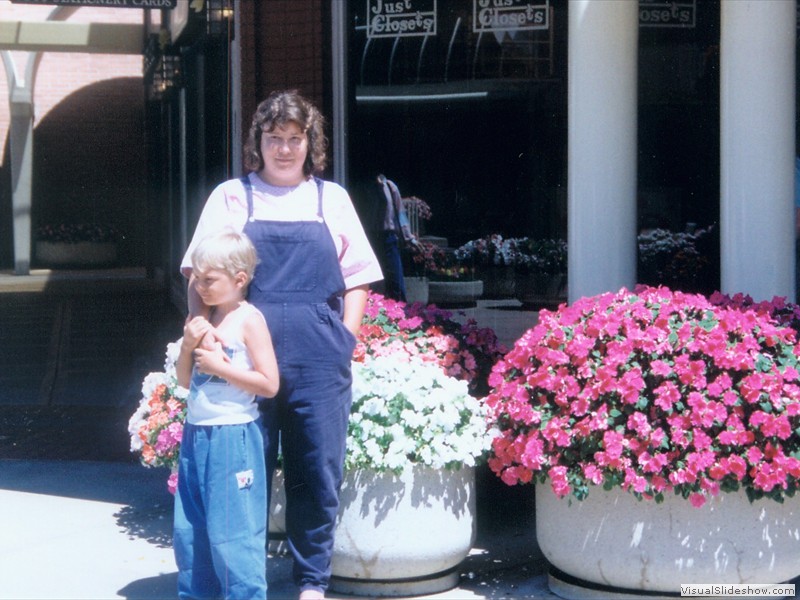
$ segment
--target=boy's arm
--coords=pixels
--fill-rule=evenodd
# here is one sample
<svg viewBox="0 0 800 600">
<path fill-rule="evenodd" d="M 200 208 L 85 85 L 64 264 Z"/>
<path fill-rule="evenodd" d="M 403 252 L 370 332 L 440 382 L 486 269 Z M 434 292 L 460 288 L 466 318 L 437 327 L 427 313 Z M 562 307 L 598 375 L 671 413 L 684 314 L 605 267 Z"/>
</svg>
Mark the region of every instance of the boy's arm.
<svg viewBox="0 0 800 600">
<path fill-rule="evenodd" d="M 193 363 L 193 353 L 200 343 L 204 336 L 214 329 L 211 325 L 204 317 L 194 317 L 189 320 L 184 327 L 184 333 L 178 358 L 176 364 L 176 375 L 179 385 L 188 389 L 190 382 Z"/>
<path fill-rule="evenodd" d="M 270 334 L 263 316 L 255 313 L 247 318 L 243 325 L 243 338 L 245 346 L 253 364 L 253 370 L 244 370 L 233 365 L 220 353 L 199 348 L 195 350 L 196 361 L 199 369 L 203 372 L 223 378 L 230 384 L 259 396 L 270 398 L 277 394 L 279 387 L 279 378 L 278 369 Z"/>
</svg>

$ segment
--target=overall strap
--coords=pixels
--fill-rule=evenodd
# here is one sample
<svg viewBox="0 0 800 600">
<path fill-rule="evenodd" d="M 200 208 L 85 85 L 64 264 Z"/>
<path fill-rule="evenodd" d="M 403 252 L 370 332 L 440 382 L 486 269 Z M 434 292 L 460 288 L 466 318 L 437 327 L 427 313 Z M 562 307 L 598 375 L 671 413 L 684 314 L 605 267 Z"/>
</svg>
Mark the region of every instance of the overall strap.
<svg viewBox="0 0 800 600">
<path fill-rule="evenodd" d="M 248 213 L 247 218 L 252 221 L 253 219 L 253 196 L 252 185 L 248 175 L 243 175 L 240 179 L 245 189 L 247 198 Z"/>
</svg>

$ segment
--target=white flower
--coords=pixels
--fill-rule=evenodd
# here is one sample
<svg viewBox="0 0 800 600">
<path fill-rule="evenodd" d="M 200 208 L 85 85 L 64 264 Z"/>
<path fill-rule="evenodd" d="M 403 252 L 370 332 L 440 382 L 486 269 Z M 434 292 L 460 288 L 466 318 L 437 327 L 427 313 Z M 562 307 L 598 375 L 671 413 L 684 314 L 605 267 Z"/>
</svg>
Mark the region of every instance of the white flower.
<svg viewBox="0 0 800 600">
<path fill-rule="evenodd" d="M 472 466 L 489 448 L 490 438 L 487 432 L 486 411 L 481 402 L 469 395 L 467 383 L 445 375 L 439 366 L 414 357 L 368 356 L 363 363 L 353 363 L 353 402 L 347 446 L 346 467 L 351 468 L 366 467 L 378 470 L 401 470 L 410 462 L 439 468 L 465 465 Z"/>
<path fill-rule="evenodd" d="M 169 379 L 166 373 L 160 372 L 151 372 L 143 380 L 141 393 L 143 398 L 148 399 L 151 397 L 156 388 L 160 385 L 166 385 L 169 383 Z"/>
</svg>

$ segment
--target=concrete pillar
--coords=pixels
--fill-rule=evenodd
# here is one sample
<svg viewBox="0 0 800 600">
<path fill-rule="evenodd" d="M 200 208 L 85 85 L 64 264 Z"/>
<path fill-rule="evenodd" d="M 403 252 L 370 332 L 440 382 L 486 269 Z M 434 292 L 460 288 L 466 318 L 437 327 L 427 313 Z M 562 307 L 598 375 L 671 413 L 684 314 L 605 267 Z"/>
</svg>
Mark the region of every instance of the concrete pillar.
<svg viewBox="0 0 800 600">
<path fill-rule="evenodd" d="M 11 109 L 10 140 L 12 203 L 14 265 L 15 275 L 26 275 L 30 273 L 31 255 L 31 222 L 33 155 L 33 114 L 32 99 L 26 97 L 30 94 L 18 94 L 23 98 L 15 98 L 12 93 Z"/>
<path fill-rule="evenodd" d="M 720 61 L 721 183 L 720 229 L 721 235 L 721 290 L 726 293 L 744 292 L 759 300 L 767 300 L 776 295 L 795 298 L 794 202 L 795 120 L 795 54 L 796 0 L 722 0 Z"/>
<path fill-rule="evenodd" d="M 636 276 L 637 109 L 638 2 L 623 1 L 570 0 L 568 7 L 569 14 L 568 51 L 568 193 L 569 301 L 607 291 L 615 291 L 622 287 L 633 288 Z"/>
</svg>

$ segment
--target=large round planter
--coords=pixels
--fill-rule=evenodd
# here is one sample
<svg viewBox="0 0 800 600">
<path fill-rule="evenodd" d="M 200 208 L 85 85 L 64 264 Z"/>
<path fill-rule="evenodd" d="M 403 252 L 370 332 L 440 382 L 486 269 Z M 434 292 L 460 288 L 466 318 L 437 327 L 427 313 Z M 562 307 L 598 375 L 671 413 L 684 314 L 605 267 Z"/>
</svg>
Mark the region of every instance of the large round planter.
<svg viewBox="0 0 800 600">
<path fill-rule="evenodd" d="M 37 241 L 35 247 L 36 258 L 41 264 L 49 266 L 97 266 L 113 264 L 117 258 L 117 245 L 112 242 L 91 242 L 87 241 L 70 243 L 64 242 Z"/>
<path fill-rule="evenodd" d="M 515 281 L 515 294 L 518 300 L 524 305 L 547 305 L 558 304 L 566 300 L 567 294 L 567 274 L 558 274 L 550 275 L 523 273 L 517 273 Z"/>
<path fill-rule="evenodd" d="M 429 302 L 441 306 L 450 306 L 454 307 L 461 306 L 473 306 L 483 293 L 483 282 L 480 280 L 471 280 L 467 281 L 429 281 Z"/>
<path fill-rule="evenodd" d="M 549 581 L 551 591 L 565 598 L 597 598 L 603 592 L 617 598 L 625 593 L 647 595 L 660 592 L 679 593 L 679 584 L 703 583 L 730 584 L 787 582 L 800 574 L 800 497 L 788 498 L 784 504 L 764 499 L 751 504 L 744 492 L 722 493 L 695 509 L 689 501 L 670 493 L 661 504 L 637 499 L 631 494 L 618 489 L 608 491 L 593 487 L 585 500 L 558 499 L 548 484 L 538 484 L 535 491 L 537 540 L 544 555 L 552 565 L 566 576 L 552 572 Z"/>
<path fill-rule="evenodd" d="M 378 473 L 368 470 L 350 471 L 346 473 L 341 493 L 332 564 L 331 590 L 346 595 L 373 596 L 409 596 L 441 592 L 456 586 L 459 580 L 458 566 L 467 556 L 474 542 L 476 524 L 475 477 L 474 468 L 464 468 L 458 471 L 436 470 L 421 466 L 409 466 L 402 474 Z"/>
<path fill-rule="evenodd" d="M 283 470 L 277 469 L 273 475 L 270 496 L 270 507 L 268 513 L 268 543 L 269 551 L 274 554 L 284 554 L 288 551 L 287 542 L 285 513 L 286 509 L 286 496 L 285 492 Z"/>
<path fill-rule="evenodd" d="M 408 304 L 412 304 L 418 302 L 423 304 L 427 304 L 429 300 L 429 283 L 427 278 L 423 277 L 405 277 L 404 280 L 406 291 L 406 300 Z"/>
</svg>

